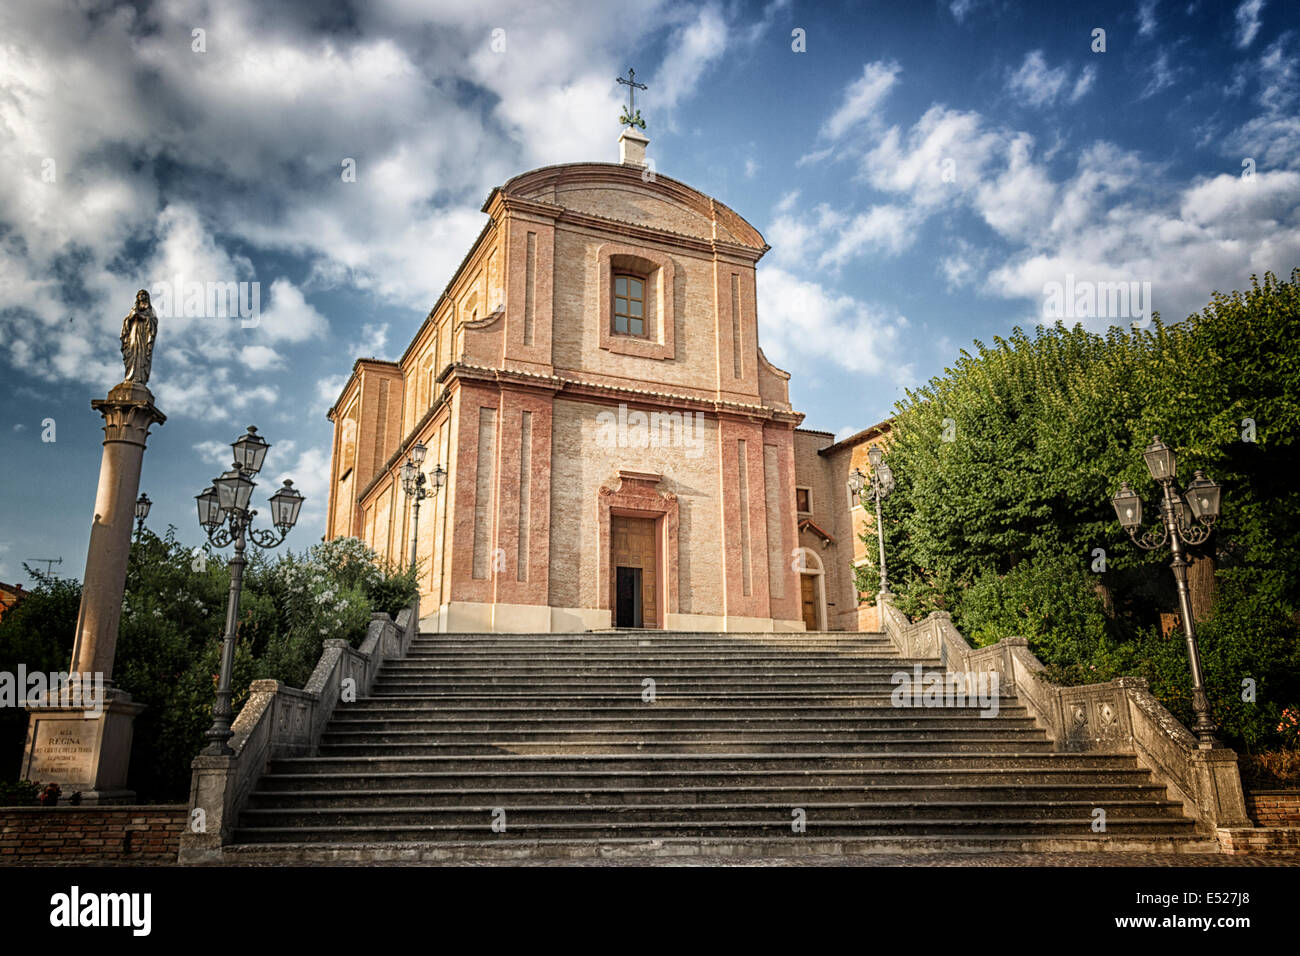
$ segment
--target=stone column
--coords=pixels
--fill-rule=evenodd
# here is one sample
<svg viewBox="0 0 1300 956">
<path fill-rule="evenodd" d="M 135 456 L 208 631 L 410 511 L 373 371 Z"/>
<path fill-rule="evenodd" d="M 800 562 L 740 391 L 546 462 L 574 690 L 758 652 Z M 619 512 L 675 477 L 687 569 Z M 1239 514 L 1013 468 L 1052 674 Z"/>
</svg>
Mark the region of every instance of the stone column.
<svg viewBox="0 0 1300 956">
<path fill-rule="evenodd" d="M 110 390 L 106 399 L 92 401 L 92 407 L 104 417 L 105 440 L 85 572 L 71 670 L 82 673 L 101 673 L 110 684 L 127 569 L 143 457 L 150 426 L 165 423 L 166 417 L 154 406 L 152 394 L 143 384 L 124 382 Z"/>
<path fill-rule="evenodd" d="M 105 439 L 69 678 L 82 681 L 82 688 L 101 687 L 102 692 L 48 699 L 43 705 L 30 707 L 29 728 L 21 776 L 42 783 L 58 782 L 65 798 L 80 791 L 82 803 L 123 802 L 135 797 L 126 787 L 134 717 L 145 708 L 132 702 L 129 694 L 110 685 L 143 457 L 150 426 L 165 423 L 165 416 L 154 406 L 152 393 L 140 382 L 125 381 L 111 389 L 106 399 L 91 402 L 104 418 Z"/>
</svg>

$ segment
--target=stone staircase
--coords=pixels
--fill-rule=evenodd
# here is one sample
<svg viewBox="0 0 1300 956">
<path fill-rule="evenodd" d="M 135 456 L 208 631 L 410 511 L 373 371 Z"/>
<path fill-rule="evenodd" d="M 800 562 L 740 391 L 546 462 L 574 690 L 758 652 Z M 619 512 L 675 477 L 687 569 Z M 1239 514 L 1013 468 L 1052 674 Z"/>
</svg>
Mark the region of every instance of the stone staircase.
<svg viewBox="0 0 1300 956">
<path fill-rule="evenodd" d="M 976 707 L 893 707 L 891 674 L 920 662 L 900 658 L 883 634 L 738 634 L 613 631 L 581 635 L 430 634 L 417 637 L 406 658 L 385 664 L 368 699 L 338 706 L 315 756 L 274 760 L 250 796 L 228 850 L 234 859 L 367 860 L 682 855 L 781 856 L 814 853 L 1060 849 L 1183 851 L 1213 847 L 1131 754 L 1059 754 L 1015 697 L 1001 698 L 997 717 L 982 717 Z M 1095 809 L 1105 810 L 1105 832 L 1093 832 Z"/>
</svg>

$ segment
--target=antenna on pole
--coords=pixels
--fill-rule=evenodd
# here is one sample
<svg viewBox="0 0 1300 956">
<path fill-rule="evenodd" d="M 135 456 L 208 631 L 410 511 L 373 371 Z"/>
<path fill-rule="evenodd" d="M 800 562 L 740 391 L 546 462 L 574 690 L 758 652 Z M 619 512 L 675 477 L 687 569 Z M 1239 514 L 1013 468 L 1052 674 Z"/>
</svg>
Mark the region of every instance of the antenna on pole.
<svg viewBox="0 0 1300 956">
<path fill-rule="evenodd" d="M 56 564 L 61 565 L 63 561 L 61 557 L 50 559 L 27 559 L 32 563 L 45 563 L 47 567 L 45 574 L 49 577 L 52 573 L 52 566 Z"/>
</svg>

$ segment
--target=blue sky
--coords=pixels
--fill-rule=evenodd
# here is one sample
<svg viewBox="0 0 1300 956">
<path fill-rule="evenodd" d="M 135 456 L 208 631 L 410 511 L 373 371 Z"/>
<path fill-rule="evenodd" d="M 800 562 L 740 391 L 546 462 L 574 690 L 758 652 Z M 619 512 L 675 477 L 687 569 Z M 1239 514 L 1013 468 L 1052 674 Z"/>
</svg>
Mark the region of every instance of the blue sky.
<svg viewBox="0 0 1300 956">
<path fill-rule="evenodd" d="M 942 372 L 963 346 L 1042 321 L 1048 283 L 1138 282 L 1167 321 L 1179 319 L 1266 269 L 1285 275 L 1300 262 L 1300 44 L 1294 5 L 1280 0 L 1017 3 L 983 0 L 899 3 L 434 3 L 409 0 L 261 5 L 243 0 L 122 4 L 19 0 L 0 9 L 0 400 L 0 581 L 27 583 L 23 560 L 62 556 L 64 575 L 82 574 L 103 433 L 89 402 L 122 377 L 117 336 L 136 289 L 174 280 L 259 282 L 262 314 L 254 328 L 226 317 L 162 316 L 151 386 L 169 421 L 152 435 L 141 484 L 155 502 L 149 524 L 199 544 L 193 498 L 230 459 L 227 444 L 252 422 L 272 443 L 258 500 L 288 475 L 309 497 L 290 545 L 302 549 L 322 535 L 331 429 L 324 416 L 357 355 L 397 358 L 485 222 L 480 206 L 491 188 L 523 170 L 561 161 L 616 161 L 622 89 L 613 80 L 631 65 L 650 88 L 638 96 L 657 171 L 718 197 L 756 225 L 773 248 L 759 266 L 760 340 L 770 360 L 792 372 L 791 397 L 810 427 L 846 434 L 884 418 L 904 390 Z M 1131 320 L 1093 313 L 1082 320 L 1095 329 Z M 341 162 L 356 160 L 356 182 L 343 182 Z"/>
</svg>

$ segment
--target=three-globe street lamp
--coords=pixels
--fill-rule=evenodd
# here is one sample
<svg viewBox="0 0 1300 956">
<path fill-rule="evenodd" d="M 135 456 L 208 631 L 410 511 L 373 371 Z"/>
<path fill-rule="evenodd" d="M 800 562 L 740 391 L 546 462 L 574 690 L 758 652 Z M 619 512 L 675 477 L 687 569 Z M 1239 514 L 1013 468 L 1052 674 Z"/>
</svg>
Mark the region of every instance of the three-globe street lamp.
<svg viewBox="0 0 1300 956">
<path fill-rule="evenodd" d="M 1220 512 L 1221 487 L 1198 469 L 1185 491 L 1180 491 L 1175 481 L 1176 459 L 1173 451 L 1156 436 L 1143 454 L 1149 473 L 1161 486 L 1160 526 L 1138 534 L 1142 521 L 1142 500 L 1125 481 L 1111 500 L 1120 523 L 1139 548 L 1150 551 L 1162 546 L 1168 541 L 1172 552 L 1171 566 L 1175 577 L 1182 625 L 1185 636 L 1193 686 L 1193 707 L 1196 717 L 1194 728 L 1200 749 L 1215 749 L 1221 746 L 1216 737 L 1217 728 L 1211 717 L 1209 701 L 1204 686 L 1202 667 L 1192 613 L 1184 545 L 1199 545 L 1207 539 Z"/>
<path fill-rule="evenodd" d="M 252 478 L 260 469 L 270 445 L 249 425 L 247 433 L 231 444 L 236 456 L 231 469 L 212 481 L 212 485 L 196 497 L 199 521 L 211 543 L 219 549 L 234 543 L 234 554 L 229 563 L 231 578 L 218 687 L 213 712 L 215 721 L 205 735 L 209 742 L 202 753 L 209 755 L 228 756 L 234 752 L 227 743 L 232 734 L 231 684 L 243 572 L 246 562 L 244 554 L 246 535 L 259 547 L 270 550 L 282 543 L 297 520 L 304 499 L 288 479 L 269 499 L 272 522 L 278 533 L 249 527 L 258 512 L 248 508 L 255 483 Z"/>
<path fill-rule="evenodd" d="M 872 471 L 869 478 L 855 467 L 849 478 L 849 486 L 853 492 L 863 499 L 869 482 L 871 496 L 875 498 L 876 527 L 878 538 L 880 579 L 879 596 L 890 596 L 887 579 L 881 503 L 892 491 L 895 485 L 893 473 L 888 464 L 884 462 L 884 453 L 878 445 L 872 445 L 867 452 Z"/>
<path fill-rule="evenodd" d="M 141 493 L 135 504 L 135 516 L 137 521 L 136 532 L 137 541 L 139 539 L 143 529 L 144 520 L 146 519 L 150 511 L 152 502 L 145 493 Z"/>
<path fill-rule="evenodd" d="M 417 442 L 412 448 L 410 454 L 401 469 L 402 486 L 406 495 L 413 500 L 414 509 L 410 559 L 410 566 L 415 568 L 417 557 L 418 525 L 418 513 L 421 500 L 437 495 L 445 482 L 446 473 L 439 463 L 429 478 L 420 470 L 428 451 L 422 442 Z M 431 485 L 431 489 L 425 485 Z"/>
</svg>

